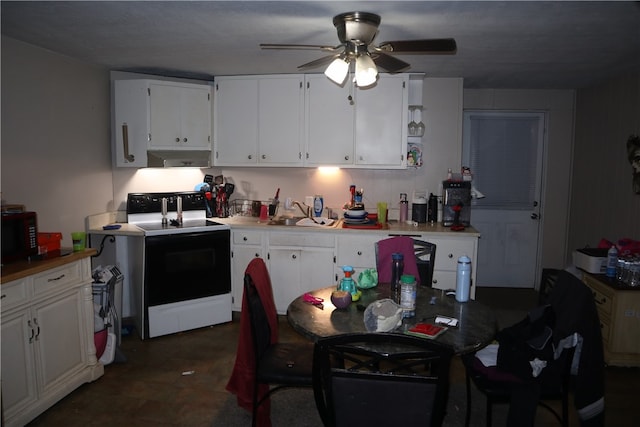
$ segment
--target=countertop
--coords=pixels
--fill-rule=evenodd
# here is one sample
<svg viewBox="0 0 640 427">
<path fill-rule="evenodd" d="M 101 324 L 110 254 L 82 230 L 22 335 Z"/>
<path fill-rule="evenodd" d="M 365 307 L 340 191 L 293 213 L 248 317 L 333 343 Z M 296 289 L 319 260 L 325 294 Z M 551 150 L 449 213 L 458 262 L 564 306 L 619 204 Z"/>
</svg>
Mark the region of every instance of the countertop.
<svg viewBox="0 0 640 427">
<path fill-rule="evenodd" d="M 254 228 L 272 231 L 338 233 L 383 233 L 389 235 L 419 235 L 425 233 L 449 237 L 456 235 L 468 237 L 480 237 L 480 233 L 471 226 L 462 231 L 452 231 L 449 227 L 445 227 L 440 223 L 431 224 L 427 223 L 414 225 L 407 223 L 402 224 L 396 221 L 392 221 L 378 229 L 342 228 L 342 220 L 338 220 L 337 225 L 326 227 L 314 227 L 271 225 L 266 221 L 260 221 L 258 217 L 238 216 L 233 216 L 226 218 L 209 218 L 213 221 L 230 225 L 232 229 L 237 228 Z M 122 236 L 144 236 L 144 232 L 138 227 L 124 221 L 127 215 L 120 212 L 111 212 L 87 217 L 87 233 L 92 234 Z M 117 230 L 103 230 L 102 226 L 113 223 L 121 224 L 121 228 Z"/>
<path fill-rule="evenodd" d="M 94 249 L 85 249 L 84 251 L 72 252 L 68 255 L 49 257 L 41 260 L 25 261 L 21 261 L 8 264 L 2 266 L 1 283 L 3 284 L 35 274 L 57 267 L 94 255 L 98 252 Z"/>
</svg>

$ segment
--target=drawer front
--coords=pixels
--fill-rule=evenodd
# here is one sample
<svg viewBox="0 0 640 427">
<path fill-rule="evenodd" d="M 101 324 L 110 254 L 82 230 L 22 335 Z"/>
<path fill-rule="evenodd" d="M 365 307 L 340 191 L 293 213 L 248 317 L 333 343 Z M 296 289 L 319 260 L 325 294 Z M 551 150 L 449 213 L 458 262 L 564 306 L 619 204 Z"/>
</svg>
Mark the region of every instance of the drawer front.
<svg viewBox="0 0 640 427">
<path fill-rule="evenodd" d="M 0 302 L 3 312 L 18 305 L 28 302 L 31 295 L 31 285 L 32 283 L 31 278 L 25 278 L 1 285 L 0 291 L 1 298 Z"/>
<path fill-rule="evenodd" d="M 590 288 L 594 297 L 598 311 L 603 313 L 604 315 L 611 316 L 612 310 L 613 301 L 613 297 L 610 296 L 600 291 L 600 289 L 590 286 Z"/>
<path fill-rule="evenodd" d="M 263 240 L 263 233 L 248 231 L 241 230 L 239 231 L 235 231 L 232 233 L 233 237 L 233 245 L 261 245 Z"/>
<path fill-rule="evenodd" d="M 300 247 L 316 247 L 335 248 L 335 240 L 334 235 L 330 234 L 312 233 L 281 233 L 273 232 L 269 234 L 269 246 Z"/>
<path fill-rule="evenodd" d="M 58 290 L 62 287 L 69 286 L 82 283 L 83 279 L 82 268 L 82 261 L 78 261 L 57 268 L 51 269 L 43 273 L 33 276 L 34 286 L 34 294 L 37 295 L 49 292 L 53 290 Z"/>
<path fill-rule="evenodd" d="M 434 270 L 452 271 L 456 271 L 458 258 L 465 255 L 473 259 L 474 242 L 470 240 L 469 241 L 457 240 L 431 240 L 431 242 L 436 244 L 436 252 Z"/>
</svg>

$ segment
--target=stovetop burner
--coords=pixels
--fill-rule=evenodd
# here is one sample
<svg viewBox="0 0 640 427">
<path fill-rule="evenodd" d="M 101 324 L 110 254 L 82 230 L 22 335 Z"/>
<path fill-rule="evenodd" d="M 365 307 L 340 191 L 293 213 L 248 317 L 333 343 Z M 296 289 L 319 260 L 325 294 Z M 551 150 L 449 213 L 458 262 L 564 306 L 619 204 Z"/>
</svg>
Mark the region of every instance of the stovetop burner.
<svg viewBox="0 0 640 427">
<path fill-rule="evenodd" d="M 144 231 L 146 236 L 177 234 L 205 231 L 209 232 L 219 230 L 230 229 L 229 225 L 219 223 L 206 218 L 205 197 L 201 192 L 179 192 L 177 193 L 129 193 L 127 200 L 127 219 L 129 223 L 135 225 Z M 177 215 L 178 197 L 182 198 L 183 219 L 182 224 L 178 224 Z M 167 198 L 167 224 L 162 224 L 162 198 Z"/>
</svg>

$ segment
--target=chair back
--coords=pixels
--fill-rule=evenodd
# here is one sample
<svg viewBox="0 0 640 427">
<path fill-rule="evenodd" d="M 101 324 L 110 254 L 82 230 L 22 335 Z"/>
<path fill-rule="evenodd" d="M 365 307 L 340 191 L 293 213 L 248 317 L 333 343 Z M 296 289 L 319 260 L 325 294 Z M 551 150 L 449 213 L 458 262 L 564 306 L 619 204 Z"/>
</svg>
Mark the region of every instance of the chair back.
<svg viewBox="0 0 640 427">
<path fill-rule="evenodd" d="M 428 287 L 432 287 L 433 274 L 435 262 L 436 250 L 436 245 L 432 243 L 427 242 L 416 239 L 413 239 L 415 255 L 420 278 L 419 283 Z"/>
<path fill-rule="evenodd" d="M 272 294 L 272 289 L 269 275 L 263 260 L 260 258 L 254 258 L 247 267 L 244 278 L 244 289 L 245 307 L 248 311 L 251 327 L 251 331 L 255 350 L 258 362 L 270 344 L 278 342 L 277 320 L 277 316 Z"/>
<path fill-rule="evenodd" d="M 445 414 L 449 383 L 449 370 L 453 351 L 434 341 L 400 334 L 365 333 L 340 335 L 317 340 L 314 351 L 313 386 L 317 409 L 325 426 L 343 426 L 366 425 L 384 426 L 409 425 L 441 426 Z"/>
</svg>

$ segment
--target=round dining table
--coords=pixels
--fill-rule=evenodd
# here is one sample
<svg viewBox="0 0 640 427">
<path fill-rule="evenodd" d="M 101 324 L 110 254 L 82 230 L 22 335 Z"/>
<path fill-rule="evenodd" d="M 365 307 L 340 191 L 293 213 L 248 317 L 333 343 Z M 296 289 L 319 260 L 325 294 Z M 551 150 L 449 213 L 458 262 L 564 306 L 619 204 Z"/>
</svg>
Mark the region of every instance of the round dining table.
<svg viewBox="0 0 640 427">
<path fill-rule="evenodd" d="M 421 286 L 417 287 L 415 316 L 403 319 L 402 324 L 390 333 L 404 333 L 418 323 L 434 323 L 437 316 L 444 316 L 458 320 L 458 326 L 446 326 L 447 330 L 433 339 L 444 345 L 451 347 L 456 355 L 477 351 L 494 341 L 498 326 L 495 314 L 491 308 L 474 300 L 463 302 L 456 301 L 455 296 L 442 290 Z M 364 322 L 364 312 L 367 306 L 375 301 L 390 298 L 390 286 L 386 284 L 378 284 L 378 286 L 368 289 L 362 289 L 360 299 L 345 308 L 336 308 L 330 300 L 331 292 L 337 290 L 335 286 L 318 289 L 308 293 L 314 297 L 322 299 L 322 304 L 313 304 L 302 295 L 293 300 L 288 307 L 287 314 L 288 321 L 294 330 L 315 342 L 320 338 L 343 334 L 368 332 Z"/>
</svg>

